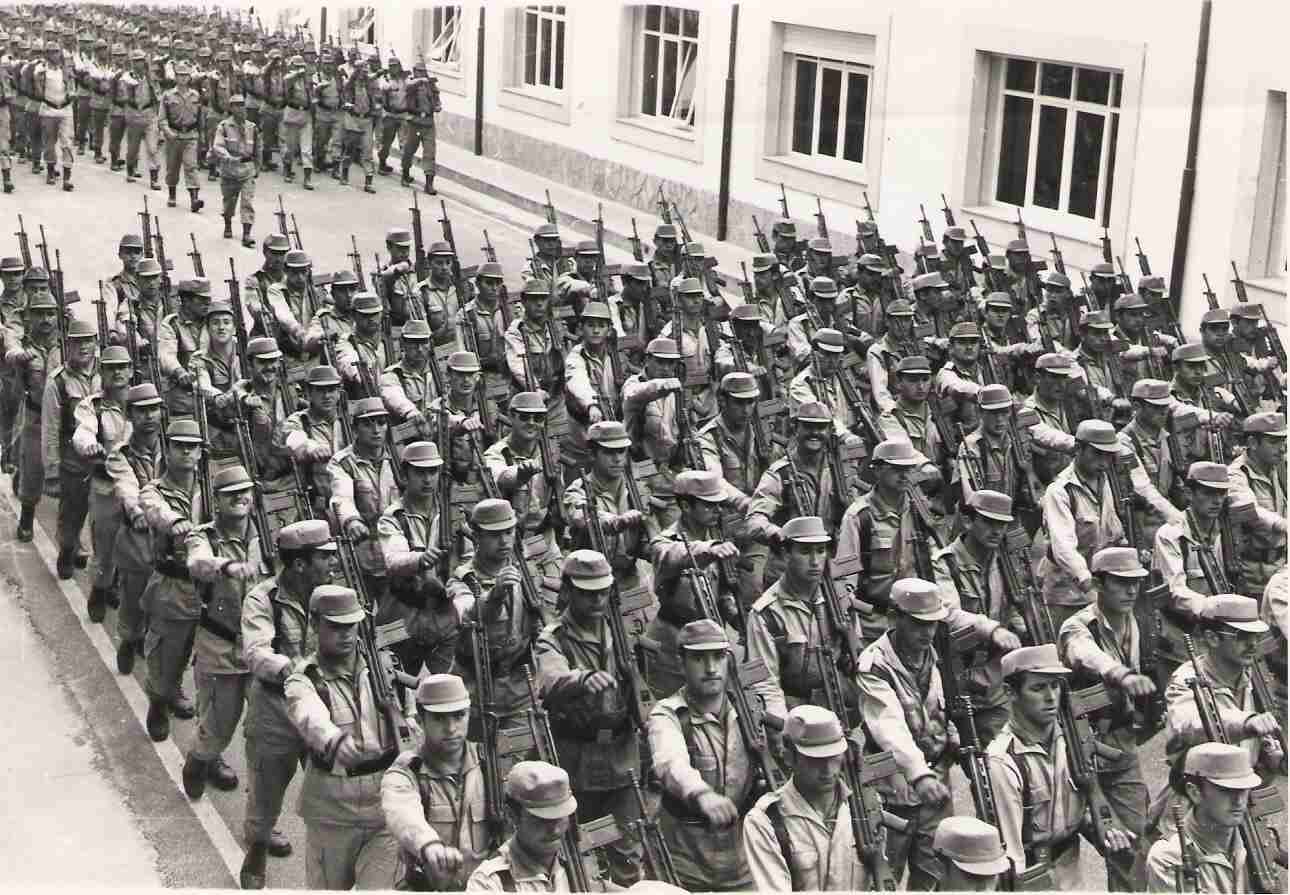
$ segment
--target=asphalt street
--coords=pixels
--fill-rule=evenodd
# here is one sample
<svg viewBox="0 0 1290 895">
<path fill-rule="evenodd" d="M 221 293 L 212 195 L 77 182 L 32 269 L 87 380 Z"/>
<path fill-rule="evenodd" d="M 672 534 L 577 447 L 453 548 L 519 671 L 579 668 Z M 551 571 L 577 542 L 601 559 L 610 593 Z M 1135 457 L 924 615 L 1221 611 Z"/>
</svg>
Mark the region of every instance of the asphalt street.
<svg viewBox="0 0 1290 895">
<path fill-rule="evenodd" d="M 71 582 L 60 582 L 52 575 L 55 503 L 40 504 L 35 544 L 14 544 L 15 508 L 7 482 L 0 481 L 0 625 L 0 690 L 7 704 L 29 706 L 10 718 L 10 730 L 21 734 L 0 745 L 11 822 L 0 840 L 0 880 L 92 884 L 118 878 L 126 885 L 182 887 L 234 886 L 241 855 L 241 835 L 246 789 L 244 742 L 239 734 L 224 757 L 241 777 L 239 788 L 227 793 L 211 790 L 194 806 L 178 785 L 183 754 L 195 736 L 194 721 L 175 721 L 169 742 L 153 745 L 143 728 L 142 662 L 131 679 L 115 674 L 115 612 L 100 627 L 86 618 L 87 573 L 79 570 Z M 15 166 L 16 193 L 0 200 L 0 219 L 15 230 L 22 214 L 36 259 L 42 224 L 52 257 L 58 249 L 67 287 L 82 294 L 76 316 L 92 322 L 98 285 L 120 269 L 115 246 L 124 232 L 139 232 L 144 197 L 159 219 L 175 281 L 192 275 L 189 235 L 195 236 L 217 296 L 225 298 L 230 256 L 240 280 L 260 265 L 259 241 L 272 230 L 279 191 L 318 273 L 349 267 L 350 236 L 355 237 L 369 276 L 389 226 L 410 226 L 411 190 L 398 187 L 398 176 L 376 178 L 377 195 L 363 194 L 361 174 L 353 173 L 349 188 L 320 175 L 314 193 L 283 183 L 278 173 L 262 173 L 256 191 L 255 250 L 221 238 L 218 184 L 201 181 L 205 210 L 190 214 L 181 182 L 180 208 L 166 209 L 164 194 L 78 157 L 74 172 L 75 192 L 68 194 Z M 419 194 L 426 242 L 440 239 L 440 198 L 450 213 L 463 265 L 479 263 L 486 229 L 515 292 L 537 216 L 440 177 L 438 198 Z M 293 810 L 301 776 L 296 777 L 279 826 L 297 848 L 294 857 L 269 861 L 270 886 L 303 889 L 304 827 Z M 1139 752 L 1152 792 L 1165 784 L 1162 737 L 1158 736 Z M 1081 857 L 1086 888 L 1104 889 L 1105 875 L 1100 859 L 1086 846 Z M 959 812 L 971 813 L 971 798 L 957 770 L 954 789 Z M 0 234 L 0 255 L 17 254 L 16 238 Z M 36 863 L 32 858 L 65 852 L 67 859 Z M 631 256 L 609 248 L 610 262 L 626 262 Z M 194 694 L 191 672 L 184 681 L 187 694 Z M 523 193 L 522 177 L 508 187 Z M 566 242 L 592 236 L 567 233 Z"/>
</svg>

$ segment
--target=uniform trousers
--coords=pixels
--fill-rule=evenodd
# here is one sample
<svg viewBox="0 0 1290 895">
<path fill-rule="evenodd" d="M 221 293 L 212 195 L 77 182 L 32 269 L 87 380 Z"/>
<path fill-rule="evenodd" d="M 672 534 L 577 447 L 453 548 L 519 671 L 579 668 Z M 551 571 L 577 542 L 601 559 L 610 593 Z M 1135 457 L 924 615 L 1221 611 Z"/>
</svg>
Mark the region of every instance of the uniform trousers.
<svg viewBox="0 0 1290 895">
<path fill-rule="evenodd" d="M 1103 762 L 1099 777 L 1102 788 L 1116 818 L 1127 831 L 1133 834 L 1135 846 L 1140 847 L 1145 841 L 1144 835 L 1147 825 L 1150 797 L 1141 769 L 1135 734 L 1130 728 L 1117 728 L 1100 737 L 1103 743 L 1124 752 L 1123 759 Z M 1135 862 L 1137 847 L 1123 852 L 1104 854 L 1107 873 L 1107 891 L 1129 892 L 1142 890 L 1141 885 L 1135 885 Z M 1102 843 L 1092 843 L 1099 851 L 1103 851 Z"/>
<path fill-rule="evenodd" d="M 313 125 L 308 113 L 293 109 L 289 109 L 284 112 L 281 129 L 281 152 L 284 165 L 292 164 L 298 158 L 305 170 L 312 170 L 314 154 L 313 145 Z"/>
<path fill-rule="evenodd" d="M 306 822 L 306 886 L 311 890 L 347 890 L 353 888 L 361 890 L 393 889 L 399 865 L 400 851 L 397 841 L 389 830 Z"/>
<path fill-rule="evenodd" d="M 211 673 L 195 667 L 194 680 L 197 688 L 196 703 L 198 723 L 196 737 L 191 753 L 194 759 L 208 761 L 220 756 L 231 742 L 242 716 L 250 674 L 246 672 L 236 673 Z M 217 636 L 203 630 L 199 636 L 208 637 Z"/>
<path fill-rule="evenodd" d="M 90 94 L 79 94 L 74 104 L 73 129 L 75 141 L 78 151 L 83 150 L 86 144 L 92 117 L 91 98 Z"/>
<path fill-rule="evenodd" d="M 4 463 L 16 465 L 17 459 L 17 445 L 15 441 L 14 431 L 20 415 L 22 403 L 22 389 L 15 377 L 0 374 L 0 449 Z M 0 153 L 0 163 L 5 163 L 3 169 L 8 170 L 8 157 Z"/>
<path fill-rule="evenodd" d="M 266 105 L 261 107 L 259 122 L 260 134 L 264 160 L 269 161 L 272 157 L 272 153 L 279 148 L 279 137 L 283 114 L 281 109 Z"/>
<path fill-rule="evenodd" d="M 126 121 L 124 108 L 114 106 L 111 111 L 109 119 L 108 136 L 109 154 L 114 162 L 120 159 L 122 142 L 126 131 Z"/>
<path fill-rule="evenodd" d="M 627 887 L 642 879 L 641 865 L 643 849 L 639 839 L 632 831 L 632 822 L 641 819 L 640 809 L 633 789 L 629 786 L 610 790 L 591 791 L 581 790 L 574 793 L 577 803 L 577 819 L 581 823 L 595 820 L 612 813 L 624 834 L 622 838 L 606 846 L 604 850 L 612 882 L 618 886 Z"/>
<path fill-rule="evenodd" d="M 8 172 L 11 168 L 11 118 L 10 105 L 0 106 L 0 170 Z"/>
<path fill-rule="evenodd" d="M 155 110 L 132 110 L 128 110 L 125 117 L 127 129 L 127 171 L 135 171 L 139 160 L 141 146 L 148 171 L 157 171 L 160 166 L 160 158 L 158 142 L 158 124 Z"/>
<path fill-rule="evenodd" d="M 95 151 L 97 156 L 103 156 L 108 125 L 109 106 L 106 101 L 99 105 L 94 105 L 91 110 L 92 116 L 90 127 L 90 138 L 92 147 Z"/>
<path fill-rule="evenodd" d="M 208 105 L 205 109 L 204 119 L 205 123 L 202 144 L 205 161 L 214 173 L 216 169 L 216 161 L 210 150 L 213 144 L 214 135 L 220 121 L 225 117 L 223 113 L 218 112 Z"/>
<path fill-rule="evenodd" d="M 431 177 L 435 175 L 436 167 L 436 152 L 435 129 L 432 119 L 429 124 L 423 124 L 424 119 L 414 119 L 404 123 L 400 136 L 402 151 L 401 165 L 404 172 L 409 171 L 419 147 L 422 153 L 421 168 L 426 176 Z"/>
<path fill-rule="evenodd" d="M 886 828 L 888 861 L 894 873 L 903 875 L 908 865 L 904 888 L 910 891 L 930 891 L 939 878 L 940 859 L 933 849 L 933 835 L 941 820 L 955 813 L 952 797 L 939 804 L 905 805 L 887 803 L 886 810 L 911 822 L 904 832 Z M 948 786 L 948 774 L 938 770 L 937 777 Z"/>
<path fill-rule="evenodd" d="M 395 136 L 400 133 L 405 122 L 397 113 L 387 113 L 380 125 L 379 156 L 380 161 L 383 165 L 390 154 Z"/>
<path fill-rule="evenodd" d="M 141 605 L 142 597 L 150 577 L 153 573 L 151 569 L 134 569 L 118 566 L 120 592 L 120 605 L 117 612 L 117 633 L 120 641 L 142 644 L 148 624 L 147 616 Z"/>
<path fill-rule="evenodd" d="M 254 200 L 256 180 L 255 175 L 245 177 L 231 176 L 221 176 L 220 186 L 223 203 L 223 217 L 231 218 L 240 201 L 240 222 L 245 225 L 253 225 L 255 220 Z"/>
<path fill-rule="evenodd" d="M 97 488 L 91 488 L 90 507 L 92 513 L 91 536 L 94 559 L 92 587 L 108 590 L 113 586 L 118 570 L 116 544 L 123 517 L 120 505 L 112 491 L 101 494 Z"/>
<path fill-rule="evenodd" d="M 44 134 L 37 104 L 26 112 L 26 130 L 28 134 L 29 157 L 37 174 L 39 170 L 44 142 Z"/>
<path fill-rule="evenodd" d="M 72 111 L 70 106 L 59 110 L 44 109 L 39 116 L 44 150 L 44 160 L 47 165 L 57 164 L 60 156 L 63 168 L 72 168 L 74 157 L 72 142 Z"/>
<path fill-rule="evenodd" d="M 90 490 L 89 473 L 82 470 L 71 470 L 60 466 L 59 473 L 60 492 L 57 515 L 58 543 L 60 554 L 70 555 L 79 549 L 81 532 L 90 509 Z"/>
<path fill-rule="evenodd" d="M 177 696 L 184 672 L 190 661 L 197 624 L 197 619 L 185 620 L 169 618 L 158 618 L 151 614 L 153 604 L 150 600 L 159 581 L 166 581 L 158 574 L 154 573 L 146 591 L 144 601 L 145 611 L 150 614 L 144 647 L 147 670 L 146 690 L 151 698 L 171 705 Z"/>
<path fill-rule="evenodd" d="M 248 688 L 246 716 L 243 727 L 248 773 L 248 795 L 244 825 L 244 839 L 246 843 L 267 842 L 281 814 L 286 792 L 306 753 L 304 741 L 286 717 L 285 698 L 266 689 L 261 682 L 251 682 Z"/>
<path fill-rule="evenodd" d="M 44 471 L 42 448 L 41 415 L 29 406 L 24 406 L 19 445 L 19 483 L 18 498 L 24 506 L 34 506 L 38 504 L 43 493 Z"/>
<path fill-rule="evenodd" d="M 328 110 L 316 108 L 313 129 L 313 156 L 317 167 L 326 168 L 329 160 L 328 152 L 336 138 L 336 132 L 340 125 L 341 115 L 340 110 Z"/>
<path fill-rule="evenodd" d="M 181 169 L 183 174 L 186 188 L 197 189 L 200 185 L 197 173 L 197 138 L 194 134 L 186 136 L 180 135 L 173 136 L 166 141 L 165 146 L 166 173 L 165 182 L 168 187 L 177 187 Z"/>
<path fill-rule="evenodd" d="M 372 153 L 372 126 L 368 124 L 360 130 L 337 130 L 337 137 L 340 143 L 338 158 L 346 162 L 353 162 L 362 166 L 365 175 L 372 176 L 375 170 Z"/>
</svg>

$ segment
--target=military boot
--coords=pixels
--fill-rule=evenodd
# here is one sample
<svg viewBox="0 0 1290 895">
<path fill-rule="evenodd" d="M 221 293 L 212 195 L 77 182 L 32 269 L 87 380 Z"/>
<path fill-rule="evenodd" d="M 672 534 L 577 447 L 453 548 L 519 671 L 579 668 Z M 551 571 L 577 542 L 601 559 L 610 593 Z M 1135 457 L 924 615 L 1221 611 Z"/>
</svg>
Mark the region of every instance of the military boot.
<svg viewBox="0 0 1290 895">
<path fill-rule="evenodd" d="M 403 169 L 401 177 L 401 186 L 414 186 L 414 181 L 408 169 Z"/>
<path fill-rule="evenodd" d="M 207 773 L 207 780 L 218 789 L 225 791 L 232 791 L 238 787 L 238 776 L 220 755 L 208 762 Z"/>
<path fill-rule="evenodd" d="M 168 194 L 167 207 L 173 208 L 177 206 L 177 186 L 169 186 L 168 184 L 167 189 Z"/>
<path fill-rule="evenodd" d="M 256 246 L 251 234 L 253 224 L 243 223 L 242 228 L 242 243 L 244 247 L 253 248 Z"/>
<path fill-rule="evenodd" d="M 159 169 L 154 169 L 149 171 L 149 189 L 153 191 L 159 191 L 161 187 L 159 181 Z"/>
<path fill-rule="evenodd" d="M 136 649 L 134 641 L 130 639 L 122 639 L 118 645 L 116 653 L 116 661 L 118 673 L 125 675 L 131 674 L 133 670 L 136 658 Z"/>
<path fill-rule="evenodd" d="M 16 539 L 20 542 L 31 542 L 33 538 L 33 532 L 35 505 L 23 503 L 21 507 L 20 516 L 16 533 Z M 17 482 L 16 474 L 13 481 Z"/>
<path fill-rule="evenodd" d="M 70 192 L 73 191 L 74 187 L 71 181 L 71 174 L 72 172 L 70 167 L 64 167 L 62 172 L 63 178 L 62 190 L 66 192 Z"/>
<path fill-rule="evenodd" d="M 46 185 L 56 185 L 58 177 L 57 179 L 56 165 L 53 163 L 46 163 Z"/>
<path fill-rule="evenodd" d="M 231 218 L 230 216 L 224 216 L 224 227 L 222 236 L 226 239 L 232 239 L 233 237 Z"/>
<path fill-rule="evenodd" d="M 12 193 L 14 190 L 10 169 L 5 169 L 0 174 L 3 180 L 3 192 L 7 194 Z"/>
<path fill-rule="evenodd" d="M 374 194 L 376 191 L 372 185 L 373 181 L 373 176 L 369 174 L 370 175 L 365 175 L 364 192 Z"/>
<path fill-rule="evenodd" d="M 183 789 L 190 799 L 195 800 L 201 798 L 204 793 L 208 775 L 210 762 L 206 760 L 198 759 L 190 752 L 186 758 L 182 771 L 182 777 Z"/>
<path fill-rule="evenodd" d="M 102 623 L 106 614 L 106 596 L 102 588 L 94 586 L 91 590 L 87 600 L 87 612 L 91 621 L 95 623 Z"/>
<path fill-rule="evenodd" d="M 288 183 L 294 182 L 294 174 L 292 166 L 289 161 L 284 160 L 283 165 L 283 173 L 284 181 Z"/>
<path fill-rule="evenodd" d="M 191 188 L 188 190 L 190 197 L 190 211 L 194 213 L 199 213 L 204 206 L 204 201 L 199 198 L 199 188 Z"/>
<path fill-rule="evenodd" d="M 267 844 L 262 842 L 255 842 L 250 844 L 239 873 L 239 883 L 242 890 L 255 890 L 264 889 L 266 885 L 267 865 Z"/>
<path fill-rule="evenodd" d="M 312 169 L 306 167 L 303 172 L 303 183 L 302 185 L 304 189 L 310 191 L 315 190 L 311 180 L 312 174 Z"/>
<path fill-rule="evenodd" d="M 127 183 L 131 183 L 136 182 L 139 178 L 136 167 L 131 167 L 127 166 L 126 173 L 126 177 Z"/>
<path fill-rule="evenodd" d="M 434 186 L 434 175 L 430 174 L 425 176 L 425 185 L 424 189 L 426 194 L 431 195 L 437 195 L 437 192 Z"/>
<path fill-rule="evenodd" d="M 336 179 L 341 183 L 345 185 L 349 184 L 350 161 L 347 159 L 343 162 L 338 163 Z"/>
<path fill-rule="evenodd" d="M 165 701 L 151 698 L 146 718 L 146 728 L 151 739 L 155 742 L 164 742 L 170 736 L 170 726 L 169 711 Z"/>
</svg>

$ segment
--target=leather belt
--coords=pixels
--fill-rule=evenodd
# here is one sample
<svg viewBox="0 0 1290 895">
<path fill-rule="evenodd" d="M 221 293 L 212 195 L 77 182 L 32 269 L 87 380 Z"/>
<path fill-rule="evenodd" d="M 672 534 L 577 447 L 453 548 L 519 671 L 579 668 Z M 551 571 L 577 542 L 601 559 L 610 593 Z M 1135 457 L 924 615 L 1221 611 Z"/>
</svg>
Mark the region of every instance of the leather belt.
<svg viewBox="0 0 1290 895">
<path fill-rule="evenodd" d="M 230 643 L 237 643 L 238 635 L 225 626 L 209 616 L 204 605 L 199 620 L 199 626 L 216 636 Z"/>
</svg>

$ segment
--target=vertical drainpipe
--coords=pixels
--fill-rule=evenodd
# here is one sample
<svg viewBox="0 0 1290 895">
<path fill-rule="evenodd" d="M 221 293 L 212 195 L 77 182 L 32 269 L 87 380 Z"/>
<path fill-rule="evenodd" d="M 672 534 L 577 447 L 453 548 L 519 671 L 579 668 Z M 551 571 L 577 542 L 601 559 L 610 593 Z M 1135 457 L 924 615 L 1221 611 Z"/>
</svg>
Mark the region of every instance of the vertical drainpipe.
<svg viewBox="0 0 1290 895">
<path fill-rule="evenodd" d="M 1180 310 L 1181 291 L 1188 251 L 1196 178 L 1196 168 L 1206 74 L 1208 58 L 1212 0 L 1202 0 L 1197 53 L 1185 164 L 1183 171 L 1171 273 L 1169 281 L 1169 299 L 1177 315 Z"/>
<path fill-rule="evenodd" d="M 734 3 L 731 12 L 728 71 L 725 83 L 725 101 L 724 106 L 718 206 L 717 239 L 723 241 L 727 238 L 730 195 L 730 183 L 732 144 L 732 136 L 735 90 L 736 45 L 738 33 L 739 3 Z"/>
<path fill-rule="evenodd" d="M 485 7 L 481 4 L 478 11 L 476 62 L 475 115 L 474 128 L 474 155 L 483 156 L 484 81 L 485 69 Z"/>
</svg>

